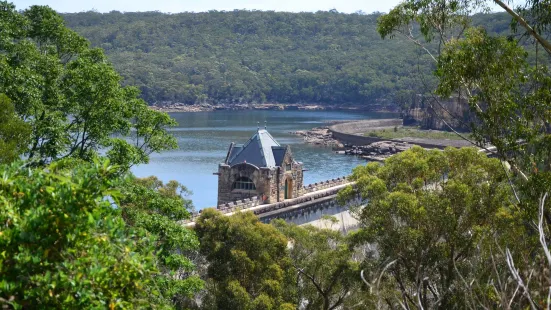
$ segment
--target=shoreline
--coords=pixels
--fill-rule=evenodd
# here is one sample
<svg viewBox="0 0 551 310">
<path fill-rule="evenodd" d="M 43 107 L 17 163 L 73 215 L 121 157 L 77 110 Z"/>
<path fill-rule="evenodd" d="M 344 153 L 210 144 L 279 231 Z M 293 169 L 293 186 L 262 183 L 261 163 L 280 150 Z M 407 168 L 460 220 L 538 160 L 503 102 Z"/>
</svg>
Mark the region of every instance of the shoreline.
<svg viewBox="0 0 551 310">
<path fill-rule="evenodd" d="M 327 126 L 313 128 L 308 130 L 289 132 L 303 137 L 305 143 L 331 147 L 338 154 L 359 156 L 369 161 L 377 161 L 381 162 L 393 155 L 404 151 L 415 145 L 428 149 L 443 149 L 447 147 L 460 147 L 469 146 L 469 144 L 462 140 L 423 138 L 406 137 L 390 139 L 366 136 L 365 133 L 374 130 L 384 129 L 383 128 L 392 130 L 396 126 L 401 126 L 402 119 L 372 119 L 374 120 L 352 121 L 347 121 Z"/>
<path fill-rule="evenodd" d="M 295 135 L 302 137 L 304 143 L 326 147 L 341 148 L 345 145 L 332 137 L 332 134 L 329 128 L 332 124 L 331 125 L 331 121 L 328 125 L 317 127 L 307 130 L 290 131 L 289 133 Z"/>
<path fill-rule="evenodd" d="M 355 105 L 347 104 L 336 105 L 334 104 L 294 104 L 274 103 L 250 104 L 203 104 L 191 105 L 181 104 L 159 105 L 151 105 L 148 107 L 154 110 L 170 113 L 173 112 L 180 112 L 189 113 L 202 112 L 225 111 L 261 110 L 272 111 L 281 111 L 285 110 L 290 111 L 364 111 L 376 112 L 399 113 L 399 107 L 387 108 L 377 104 L 368 106 L 356 104 Z"/>
</svg>

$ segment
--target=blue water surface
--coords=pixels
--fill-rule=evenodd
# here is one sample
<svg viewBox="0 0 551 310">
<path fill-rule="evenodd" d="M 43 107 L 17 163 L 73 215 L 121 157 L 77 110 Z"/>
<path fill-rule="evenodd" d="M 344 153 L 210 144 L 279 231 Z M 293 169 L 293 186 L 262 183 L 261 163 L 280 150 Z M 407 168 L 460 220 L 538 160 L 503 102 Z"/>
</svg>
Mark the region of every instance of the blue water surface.
<svg viewBox="0 0 551 310">
<path fill-rule="evenodd" d="M 362 159 L 351 156 L 337 155 L 329 148 L 304 144 L 302 137 L 291 135 L 290 131 L 304 130 L 313 128 L 335 120 L 350 120 L 397 117 L 395 113 L 385 113 L 336 111 L 268 111 L 248 110 L 246 111 L 224 111 L 189 113 L 169 113 L 180 125 L 169 129 L 178 141 L 179 149 L 151 155 L 150 163 L 133 167 L 133 173 L 139 177 L 154 175 L 164 181 L 177 180 L 193 192 L 191 198 L 196 210 L 216 206 L 217 194 L 217 176 L 212 174 L 217 172 L 218 166 L 225 158 L 230 143 L 234 142 L 240 144 L 246 142 L 255 132 L 259 123 L 262 128 L 266 120 L 268 130 L 280 144 L 290 144 L 295 160 L 303 162 L 305 168 L 304 183 L 308 184 L 350 174 L 351 170 L 358 165 L 366 163 Z"/>
</svg>

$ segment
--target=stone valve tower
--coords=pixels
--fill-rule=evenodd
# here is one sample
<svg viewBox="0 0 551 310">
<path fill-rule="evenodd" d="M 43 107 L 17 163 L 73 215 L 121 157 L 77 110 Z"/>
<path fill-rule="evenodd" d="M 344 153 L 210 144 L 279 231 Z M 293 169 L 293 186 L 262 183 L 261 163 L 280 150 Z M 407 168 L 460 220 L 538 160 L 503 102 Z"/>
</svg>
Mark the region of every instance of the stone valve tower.
<svg viewBox="0 0 551 310">
<path fill-rule="evenodd" d="M 298 197 L 303 187 L 303 164 L 294 160 L 289 145 L 282 146 L 275 140 L 267 130 L 259 128 L 245 144 L 238 145 L 231 142 L 224 162 L 219 164 L 218 175 L 218 205 L 257 196 L 263 203 L 272 203 Z"/>
</svg>

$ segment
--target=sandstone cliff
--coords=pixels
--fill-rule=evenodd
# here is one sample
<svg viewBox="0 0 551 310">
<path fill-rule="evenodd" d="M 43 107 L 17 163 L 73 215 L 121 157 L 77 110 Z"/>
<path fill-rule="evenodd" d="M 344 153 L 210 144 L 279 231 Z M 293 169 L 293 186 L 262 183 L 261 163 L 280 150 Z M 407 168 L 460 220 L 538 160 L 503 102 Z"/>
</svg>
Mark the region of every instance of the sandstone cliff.
<svg viewBox="0 0 551 310">
<path fill-rule="evenodd" d="M 447 123 L 456 130 L 461 131 L 469 131 L 468 125 L 471 115 L 466 98 L 457 96 L 447 99 L 442 99 L 428 96 L 416 95 L 409 106 L 404 107 L 403 112 L 403 124 L 407 126 L 419 126 L 423 129 L 444 130 L 448 131 L 450 130 L 445 123 Z"/>
</svg>

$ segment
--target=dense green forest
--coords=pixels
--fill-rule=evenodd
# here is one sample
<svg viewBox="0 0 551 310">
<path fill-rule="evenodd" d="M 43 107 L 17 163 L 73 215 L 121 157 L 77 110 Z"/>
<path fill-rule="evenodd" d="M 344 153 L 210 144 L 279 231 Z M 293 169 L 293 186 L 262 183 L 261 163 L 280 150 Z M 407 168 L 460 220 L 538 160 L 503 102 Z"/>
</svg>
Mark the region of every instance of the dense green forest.
<svg viewBox="0 0 551 310">
<path fill-rule="evenodd" d="M 145 100 L 149 103 L 167 101 L 191 104 L 202 102 L 220 103 L 278 102 L 285 103 L 322 103 L 385 104 L 413 94 L 424 93 L 435 83 L 432 60 L 421 50 L 406 39 L 383 40 L 377 32 L 377 20 L 380 15 L 344 14 L 336 12 L 297 13 L 250 11 L 237 10 L 228 12 L 164 14 L 158 12 L 136 13 L 106 13 L 88 12 L 62 15 L 68 26 L 91 41 L 92 45 L 103 49 L 127 84 L 139 87 Z M 502 14 L 477 16 L 474 22 L 487 24 L 491 32 L 506 32 L 511 19 Z"/>
</svg>

